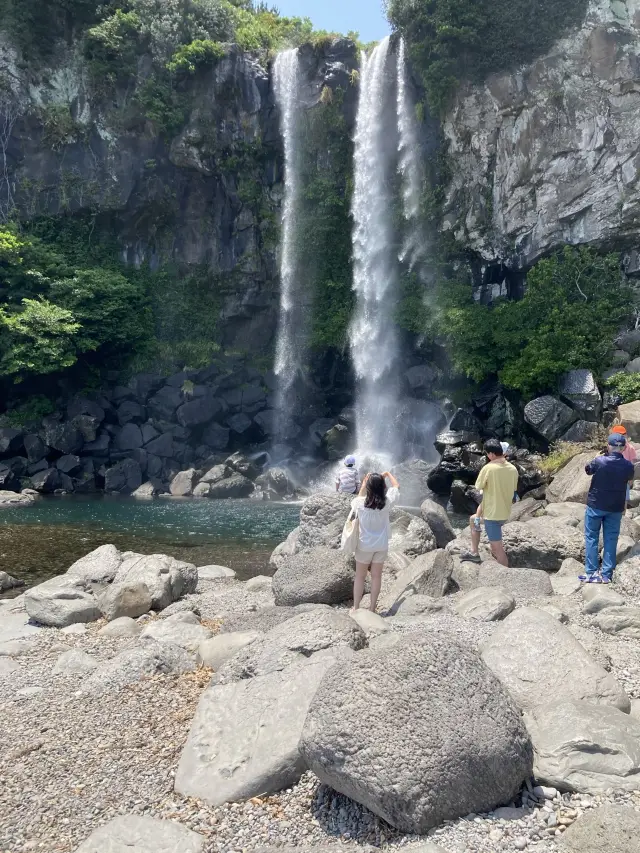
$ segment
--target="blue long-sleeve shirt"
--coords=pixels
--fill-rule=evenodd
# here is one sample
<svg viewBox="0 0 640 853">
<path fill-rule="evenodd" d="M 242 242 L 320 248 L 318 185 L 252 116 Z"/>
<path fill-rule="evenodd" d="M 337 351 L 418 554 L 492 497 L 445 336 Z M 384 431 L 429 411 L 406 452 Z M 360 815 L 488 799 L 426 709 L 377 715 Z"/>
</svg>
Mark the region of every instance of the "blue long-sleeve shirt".
<svg viewBox="0 0 640 853">
<path fill-rule="evenodd" d="M 625 508 L 627 484 L 634 479 L 634 465 L 625 459 L 621 453 L 610 453 L 597 457 L 585 466 L 585 470 L 588 475 L 593 475 L 587 501 L 588 506 L 604 512 L 623 512 Z"/>
</svg>

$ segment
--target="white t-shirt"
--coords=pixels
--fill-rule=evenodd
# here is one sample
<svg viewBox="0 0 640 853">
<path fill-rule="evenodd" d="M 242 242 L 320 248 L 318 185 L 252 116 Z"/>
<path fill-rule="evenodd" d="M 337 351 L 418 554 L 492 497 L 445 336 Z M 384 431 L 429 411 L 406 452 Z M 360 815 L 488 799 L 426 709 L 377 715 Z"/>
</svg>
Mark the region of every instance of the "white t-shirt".
<svg viewBox="0 0 640 853">
<path fill-rule="evenodd" d="M 354 494 L 359 488 L 359 482 L 357 469 L 354 467 L 349 467 L 345 466 L 339 471 L 337 482 L 340 493 Z"/>
<path fill-rule="evenodd" d="M 400 497 L 398 488 L 390 487 L 387 492 L 385 508 L 381 510 L 365 508 L 365 497 L 357 497 L 352 502 L 352 508 L 356 511 L 359 522 L 359 548 L 365 552 L 388 551 L 390 535 L 390 525 L 389 520 L 390 512 Z"/>
</svg>

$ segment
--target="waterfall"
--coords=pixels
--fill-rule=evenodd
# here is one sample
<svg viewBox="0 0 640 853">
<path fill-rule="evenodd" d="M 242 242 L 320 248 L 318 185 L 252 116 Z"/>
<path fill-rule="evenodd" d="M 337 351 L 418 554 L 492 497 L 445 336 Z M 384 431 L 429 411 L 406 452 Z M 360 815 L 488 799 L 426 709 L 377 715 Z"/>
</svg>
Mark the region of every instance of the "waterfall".
<svg viewBox="0 0 640 853">
<path fill-rule="evenodd" d="M 409 90 L 404 40 L 400 39 L 397 63 L 397 110 L 399 143 L 398 147 L 399 169 L 402 181 L 403 212 L 407 225 L 406 232 L 399 260 L 412 269 L 424 252 L 424 241 L 418 227 L 421 194 L 424 177 L 415 108 Z"/>
<path fill-rule="evenodd" d="M 396 458 L 399 449 L 397 428 L 399 388 L 398 363 L 398 342 L 394 316 L 397 293 L 397 255 L 393 222 L 394 178 L 397 167 L 396 133 L 389 133 L 390 118 L 395 122 L 393 112 L 389 115 L 389 94 L 393 92 L 386 69 L 390 42 L 386 37 L 368 57 L 363 53 L 360 76 L 360 88 L 355 137 L 355 183 L 352 210 L 354 221 L 353 241 L 354 287 L 357 302 L 350 330 L 350 345 L 356 377 L 356 422 L 358 454 Z"/>
<path fill-rule="evenodd" d="M 274 425 L 279 442 L 292 438 L 294 428 L 292 415 L 295 410 L 296 385 L 302 376 L 306 349 L 306 325 L 300 291 L 301 287 L 300 262 L 297 241 L 297 224 L 299 220 L 300 196 L 300 175 L 299 148 L 297 141 L 299 110 L 299 58 L 297 49 L 283 51 L 276 57 L 274 67 L 274 82 L 276 99 L 280 112 L 280 126 L 284 144 L 285 166 L 285 179 L 280 256 L 280 303 L 275 365 L 274 370 L 277 380 L 277 401 L 278 423 Z"/>
</svg>

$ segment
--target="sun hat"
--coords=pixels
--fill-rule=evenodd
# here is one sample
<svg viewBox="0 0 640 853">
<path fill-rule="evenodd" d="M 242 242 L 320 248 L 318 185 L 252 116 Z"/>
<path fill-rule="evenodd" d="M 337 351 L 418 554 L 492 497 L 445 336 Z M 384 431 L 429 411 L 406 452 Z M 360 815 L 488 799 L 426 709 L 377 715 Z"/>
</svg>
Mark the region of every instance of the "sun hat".
<svg viewBox="0 0 640 853">
<path fill-rule="evenodd" d="M 626 446 L 626 440 L 625 436 L 617 433 L 612 433 L 614 434 L 609 435 L 608 441 L 608 445 L 612 447 L 616 447 L 623 448 Z"/>
<path fill-rule="evenodd" d="M 344 460 L 344 464 L 347 466 L 353 466 L 357 463 L 356 462 L 355 456 L 351 455 L 347 455 Z"/>
<path fill-rule="evenodd" d="M 625 436 L 626 436 L 627 432 L 626 428 L 622 425 L 615 425 L 612 429 L 612 433 L 615 434 L 619 434 Z"/>
</svg>

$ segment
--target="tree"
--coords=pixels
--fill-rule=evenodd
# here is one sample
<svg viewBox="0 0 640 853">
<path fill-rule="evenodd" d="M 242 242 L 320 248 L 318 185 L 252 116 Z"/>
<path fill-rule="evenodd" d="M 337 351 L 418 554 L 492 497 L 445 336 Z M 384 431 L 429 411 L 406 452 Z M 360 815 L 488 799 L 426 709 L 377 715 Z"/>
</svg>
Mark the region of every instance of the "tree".
<svg viewBox="0 0 640 853">
<path fill-rule="evenodd" d="M 81 328 L 80 324 L 76 322 L 71 312 L 45 300 L 23 299 L 21 311 L 11 314 L 0 308 L 0 345 L 3 353 L 0 359 L 0 374 L 11 376 L 18 382 L 33 374 L 51 374 L 72 366 L 77 360 L 76 337 Z"/>
</svg>

